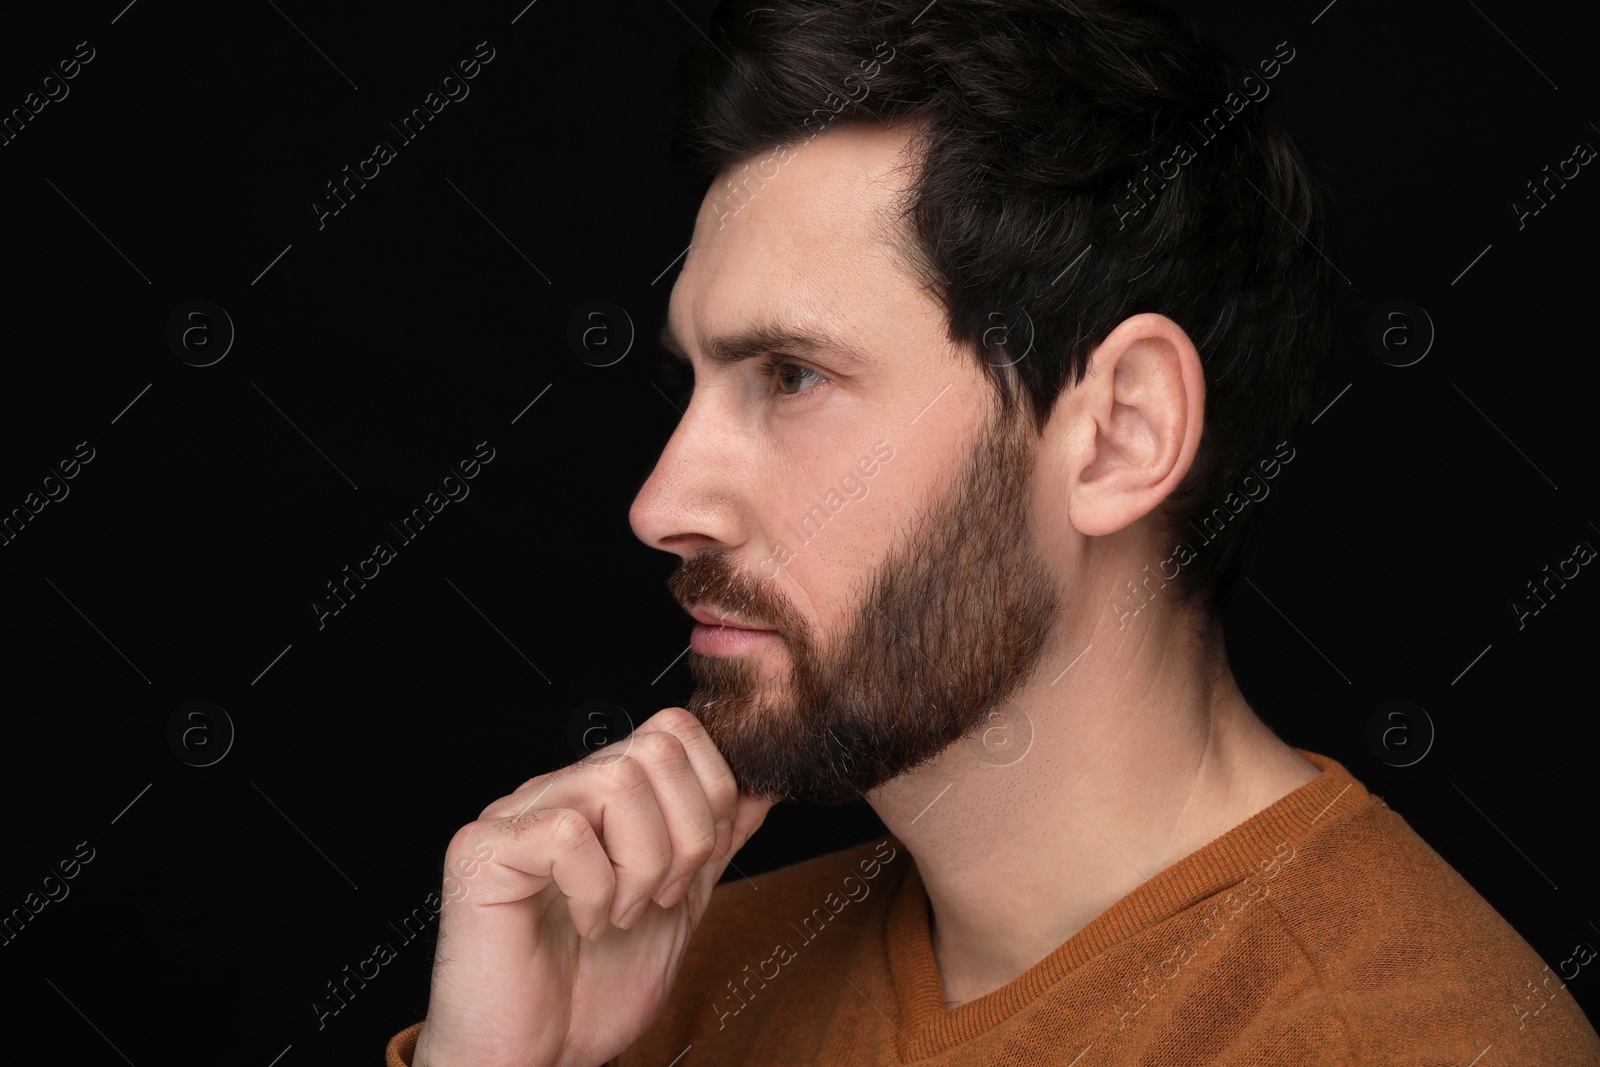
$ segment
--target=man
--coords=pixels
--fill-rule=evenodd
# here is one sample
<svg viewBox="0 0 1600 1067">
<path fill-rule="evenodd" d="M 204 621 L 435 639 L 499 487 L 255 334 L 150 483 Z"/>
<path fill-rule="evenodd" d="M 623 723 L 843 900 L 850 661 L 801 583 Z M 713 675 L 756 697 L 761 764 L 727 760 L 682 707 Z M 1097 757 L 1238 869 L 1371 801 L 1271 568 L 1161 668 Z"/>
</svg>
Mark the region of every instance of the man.
<svg viewBox="0 0 1600 1067">
<path fill-rule="evenodd" d="M 671 299 L 663 342 L 693 368 L 693 396 L 629 517 L 643 542 L 682 557 L 668 586 L 691 615 L 694 694 L 596 756 L 526 783 L 458 832 L 446 852 L 445 904 L 427 1020 L 391 1041 L 389 1063 L 423 1065 L 970 1064 L 1597 1064 L 1600 1039 L 1530 947 L 1400 818 L 1332 759 L 1286 746 L 1253 713 L 1228 669 L 1216 607 L 1239 578 L 1261 487 L 1291 461 L 1329 351 L 1333 316 L 1327 202 L 1289 140 L 1253 103 L 1291 49 L 1246 76 L 1164 16 L 1042 0 L 763 0 L 719 9 L 712 41 L 690 65 L 683 154 L 715 176 Z M 716 883 L 777 799 L 830 802 L 868 799 L 891 836 L 774 872 Z"/>
</svg>

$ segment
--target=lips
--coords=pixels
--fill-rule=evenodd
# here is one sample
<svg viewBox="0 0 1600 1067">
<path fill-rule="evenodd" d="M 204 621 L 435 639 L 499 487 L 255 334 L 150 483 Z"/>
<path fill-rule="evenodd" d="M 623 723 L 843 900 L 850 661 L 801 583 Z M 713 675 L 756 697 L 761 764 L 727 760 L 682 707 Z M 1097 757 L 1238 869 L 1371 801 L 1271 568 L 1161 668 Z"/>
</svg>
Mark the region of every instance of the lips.
<svg viewBox="0 0 1600 1067">
<path fill-rule="evenodd" d="M 770 631 L 770 628 L 758 624 L 754 621 L 745 619 L 736 615 L 722 614 L 702 609 L 688 609 L 688 614 L 698 622 L 709 626 L 754 631 Z"/>
</svg>

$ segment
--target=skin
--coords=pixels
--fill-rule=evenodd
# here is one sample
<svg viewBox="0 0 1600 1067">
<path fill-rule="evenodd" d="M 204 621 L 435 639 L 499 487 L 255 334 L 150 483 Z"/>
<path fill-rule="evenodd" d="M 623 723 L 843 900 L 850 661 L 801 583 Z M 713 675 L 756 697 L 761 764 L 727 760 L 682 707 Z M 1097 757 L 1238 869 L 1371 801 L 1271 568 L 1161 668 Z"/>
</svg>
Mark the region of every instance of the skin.
<svg viewBox="0 0 1600 1067">
<path fill-rule="evenodd" d="M 1031 540 L 1056 589 L 1061 610 L 1038 665 L 1010 696 L 1027 716 L 993 719 L 993 743 L 1028 747 L 1020 759 L 965 741 L 866 794 L 873 808 L 913 855 L 933 903 L 936 958 L 949 1007 L 1004 986 L 1142 882 L 1316 776 L 1317 770 L 1266 729 L 1242 697 L 1224 658 L 1221 630 L 1158 598 L 1118 629 L 1123 584 L 1171 552 L 1155 533 L 1152 513 L 1181 480 L 1200 445 L 1205 386 L 1199 356 L 1185 332 L 1164 316 L 1141 313 L 1121 323 L 1093 353 L 1090 376 L 1064 394 L 1038 440 L 1028 493 Z M 793 161 L 719 228 L 720 204 L 705 204 L 667 318 L 696 359 L 694 399 L 630 511 L 633 529 L 644 542 L 684 558 L 715 551 L 769 589 L 756 594 L 755 608 L 775 600 L 794 610 L 812 634 L 845 634 L 858 620 L 865 581 L 951 479 L 983 433 L 995 399 L 975 359 L 946 340 L 943 310 L 913 279 L 896 250 L 894 219 L 905 187 L 906 131 L 855 128 L 833 131 L 796 148 Z M 741 328 L 761 316 L 827 330 L 870 355 L 869 367 L 834 362 L 826 352 L 794 359 L 828 380 L 791 375 L 785 397 L 748 363 L 720 367 L 700 358 L 705 339 Z M 895 456 L 871 479 L 870 497 L 844 507 L 772 577 L 759 568 L 781 540 L 796 548 L 792 525 L 880 438 L 892 444 Z M 779 709 L 793 654 L 781 641 L 767 641 L 741 655 Z"/>
<path fill-rule="evenodd" d="M 785 670 L 778 677 L 764 676 L 753 656 L 709 648 L 688 658 L 697 686 L 689 702 L 745 791 L 820 804 L 855 800 L 941 753 L 978 726 L 991 745 L 1005 739 L 980 716 L 1004 703 L 1036 664 L 1059 608 L 1047 568 L 1032 547 L 1028 529 L 1033 433 L 1021 411 L 999 414 L 978 447 L 919 513 L 903 522 L 904 534 L 872 568 L 846 630 L 822 638 L 789 601 L 778 582 L 752 579 L 731 554 L 708 550 L 695 553 L 668 580 L 673 594 L 689 609 L 734 603 L 739 621 L 759 621 L 784 643 Z M 809 546 L 829 522 L 825 495 L 805 542 Z M 855 494 L 864 502 L 870 490 L 857 479 Z M 843 510 L 847 498 L 833 497 L 833 509 Z M 1010 763 L 999 750 L 987 755 Z"/>
<path fill-rule="evenodd" d="M 840 664 L 874 575 L 901 567 L 893 552 L 917 541 L 915 520 L 938 514 L 991 424 L 995 398 L 974 358 L 947 342 L 942 311 L 898 258 L 895 221 L 909 163 L 905 131 L 844 128 L 799 145 L 792 161 L 733 217 L 708 198 L 670 302 L 669 318 L 695 365 L 694 396 L 629 514 L 644 543 L 681 556 L 680 574 L 723 582 L 673 584 L 680 600 L 741 592 L 788 634 L 744 650 L 731 673 L 735 715 L 705 723 L 683 708 L 664 709 L 623 740 L 493 802 L 450 841 L 430 1002 L 413 1065 L 595 1065 L 629 1046 L 660 1013 L 718 877 L 764 819 L 773 798 L 745 791 L 714 740 L 750 715 L 796 715 L 794 679 L 794 648 L 811 648 L 821 665 Z M 1062 395 L 1015 490 L 1023 537 L 1056 611 L 1028 668 L 1008 678 L 998 720 L 979 701 L 966 709 L 978 732 L 877 784 L 865 796 L 915 860 L 932 904 L 934 947 L 947 1006 L 957 1006 L 1006 985 L 1140 883 L 1316 776 L 1317 770 L 1271 734 L 1248 707 L 1227 668 L 1219 629 L 1156 597 L 1119 629 L 1120 586 L 1166 555 L 1151 514 L 1181 480 L 1199 444 L 1205 392 L 1199 356 L 1183 331 L 1162 316 L 1142 313 L 1123 322 L 1093 351 L 1090 376 Z M 706 360 L 706 341 L 766 319 L 840 335 L 866 356 L 852 365 L 825 351 L 789 358 L 812 372 L 766 379 L 758 359 L 722 366 Z M 788 531 L 880 439 L 895 450 L 870 479 L 870 494 L 845 506 L 773 574 L 761 568 Z M 986 573 L 982 559 L 950 555 L 951 582 Z"/>
</svg>

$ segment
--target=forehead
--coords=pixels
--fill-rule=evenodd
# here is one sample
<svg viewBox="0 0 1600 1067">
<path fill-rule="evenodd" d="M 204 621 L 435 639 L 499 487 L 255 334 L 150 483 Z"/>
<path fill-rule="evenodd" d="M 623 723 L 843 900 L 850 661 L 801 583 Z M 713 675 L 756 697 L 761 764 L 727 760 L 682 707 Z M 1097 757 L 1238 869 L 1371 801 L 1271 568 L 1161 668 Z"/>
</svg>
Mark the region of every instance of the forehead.
<svg viewBox="0 0 1600 1067">
<path fill-rule="evenodd" d="M 707 338 L 742 331 L 758 321 L 834 334 L 868 350 L 879 347 L 896 316 L 926 302 L 900 251 L 905 232 L 899 219 L 910 178 L 907 131 L 874 127 L 848 127 L 790 146 L 791 158 L 768 150 L 718 176 L 700 207 L 691 246 L 670 298 L 668 320 L 672 333 L 698 354 Z M 728 178 L 734 180 L 738 195 L 729 190 Z"/>
</svg>

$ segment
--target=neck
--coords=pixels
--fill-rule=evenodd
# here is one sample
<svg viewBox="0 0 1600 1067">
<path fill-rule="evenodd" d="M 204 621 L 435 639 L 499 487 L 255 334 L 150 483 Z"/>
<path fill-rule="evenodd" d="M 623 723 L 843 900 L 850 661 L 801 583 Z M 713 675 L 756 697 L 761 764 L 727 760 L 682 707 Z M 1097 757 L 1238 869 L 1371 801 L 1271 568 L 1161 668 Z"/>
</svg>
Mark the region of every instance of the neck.
<svg viewBox="0 0 1600 1067">
<path fill-rule="evenodd" d="M 1226 663 L 1219 623 L 1200 636 L 1189 614 L 1163 605 L 1120 632 L 1113 618 L 1053 643 L 1031 680 L 1014 694 L 1008 708 L 929 763 L 891 781 L 867 798 L 885 825 L 911 851 L 931 903 L 934 951 L 949 1008 L 973 1000 L 1012 981 L 1137 886 L 1314 777 L 1318 771 L 1268 730 L 1247 705 Z"/>
</svg>

